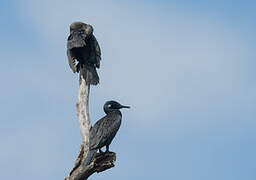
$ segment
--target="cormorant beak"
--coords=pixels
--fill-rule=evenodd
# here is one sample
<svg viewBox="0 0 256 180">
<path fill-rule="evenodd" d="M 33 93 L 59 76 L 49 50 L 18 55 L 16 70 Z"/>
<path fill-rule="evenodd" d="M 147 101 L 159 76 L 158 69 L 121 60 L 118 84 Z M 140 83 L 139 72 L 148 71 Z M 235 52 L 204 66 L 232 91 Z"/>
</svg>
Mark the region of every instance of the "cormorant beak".
<svg viewBox="0 0 256 180">
<path fill-rule="evenodd" d="M 123 108 L 130 108 L 130 106 L 125 106 L 121 105 L 120 109 Z"/>
</svg>

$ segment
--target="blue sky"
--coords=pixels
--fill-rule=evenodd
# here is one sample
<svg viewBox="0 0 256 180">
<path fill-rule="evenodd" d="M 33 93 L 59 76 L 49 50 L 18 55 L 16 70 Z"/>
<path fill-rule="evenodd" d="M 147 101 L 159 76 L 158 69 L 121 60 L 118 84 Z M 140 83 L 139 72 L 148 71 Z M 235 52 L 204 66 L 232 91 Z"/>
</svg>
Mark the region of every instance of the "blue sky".
<svg viewBox="0 0 256 180">
<path fill-rule="evenodd" d="M 94 26 L 96 36 L 101 46 L 103 55 L 101 68 L 98 72 L 100 76 L 100 85 L 91 89 L 90 108 L 92 124 L 105 115 L 102 108 L 105 101 L 113 99 L 132 107 L 132 109 L 123 111 L 123 122 L 120 130 L 109 149 L 117 153 L 116 167 L 103 173 L 94 175 L 93 179 L 155 179 L 196 180 L 200 179 L 215 180 L 255 180 L 256 144 L 255 120 L 256 82 L 255 74 L 256 28 L 256 3 L 252 1 L 205 1 L 199 0 L 183 1 L 108 1 L 107 5 L 100 1 L 52 1 L 48 0 L 42 1 L 24 0 L 20 1 L 0 1 L 1 36 L 0 53 L 1 65 L 0 69 L 1 91 L 0 102 L 2 125 L 0 130 L 1 140 L 0 166 L 2 170 L 0 179 L 59 179 L 64 179 L 72 168 L 78 152 L 81 140 L 75 107 L 78 89 L 78 76 L 72 73 L 68 66 L 66 54 L 66 41 L 69 31 L 69 25 L 74 21 L 83 21 Z"/>
</svg>

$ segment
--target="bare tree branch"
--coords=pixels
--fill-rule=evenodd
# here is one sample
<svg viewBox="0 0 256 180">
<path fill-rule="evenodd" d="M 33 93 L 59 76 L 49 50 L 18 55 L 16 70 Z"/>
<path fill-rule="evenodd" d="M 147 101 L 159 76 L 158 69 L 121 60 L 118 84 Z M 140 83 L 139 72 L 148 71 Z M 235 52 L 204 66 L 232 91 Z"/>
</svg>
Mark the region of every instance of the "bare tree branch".
<svg viewBox="0 0 256 180">
<path fill-rule="evenodd" d="M 116 159 L 116 154 L 113 152 L 109 152 L 107 153 L 99 154 L 99 152 L 89 166 L 85 166 L 81 165 L 76 168 L 73 172 L 71 172 L 70 176 L 65 178 L 65 180 L 87 180 L 89 176 L 96 172 L 98 173 L 114 167 L 114 163 Z"/>
<path fill-rule="evenodd" d="M 89 99 L 90 85 L 86 81 L 80 72 L 80 74 L 78 100 L 78 101 L 76 105 L 79 124 L 82 137 L 82 144 L 80 147 L 80 151 L 78 157 L 72 170 L 71 171 L 69 176 L 64 179 L 67 180 L 85 180 L 91 175 L 96 172 L 98 173 L 106 170 L 110 168 L 114 167 L 114 163 L 116 160 L 116 155 L 114 152 L 110 152 L 98 154 L 96 156 L 89 165 L 86 166 L 82 164 L 86 157 L 89 150 L 89 138 L 91 125 L 89 115 L 89 104 L 88 106 Z"/>
<path fill-rule="evenodd" d="M 84 78 L 80 72 L 79 88 L 78 97 L 78 101 L 76 105 L 77 109 L 78 121 L 79 121 L 80 129 L 82 137 L 82 143 L 84 146 L 84 148 L 88 148 L 89 146 L 89 134 L 91 126 L 89 115 L 89 104 L 88 106 L 89 99 L 90 85 L 86 83 L 85 79 Z"/>
</svg>

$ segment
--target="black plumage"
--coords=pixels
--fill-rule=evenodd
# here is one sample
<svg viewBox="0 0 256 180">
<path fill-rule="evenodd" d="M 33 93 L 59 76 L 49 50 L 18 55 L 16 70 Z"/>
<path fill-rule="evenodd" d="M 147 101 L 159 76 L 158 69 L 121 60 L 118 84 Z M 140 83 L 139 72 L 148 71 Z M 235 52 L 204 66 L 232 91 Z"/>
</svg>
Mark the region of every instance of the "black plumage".
<svg viewBox="0 0 256 180">
<path fill-rule="evenodd" d="M 107 115 L 95 123 L 95 125 L 91 128 L 90 132 L 89 147 L 89 152 L 85 161 L 84 162 L 85 165 L 88 165 L 96 154 L 96 153 L 99 148 L 99 152 L 102 153 L 101 148 L 105 146 L 106 146 L 106 152 L 110 151 L 109 150 L 109 146 L 111 143 L 117 132 L 118 131 L 121 124 L 122 115 L 120 110 L 118 109 L 125 108 L 131 108 L 128 106 L 124 106 L 119 103 L 115 101 L 107 101 L 104 106 L 104 110 L 106 114 Z"/>
<path fill-rule="evenodd" d="M 100 68 L 101 52 L 100 47 L 94 35 L 93 34 L 93 28 L 91 25 L 80 22 L 75 22 L 70 25 L 70 34 L 67 41 L 67 54 L 69 62 L 70 67 L 74 73 L 77 72 L 81 71 L 81 73 L 86 81 L 90 84 L 97 85 L 99 82 L 99 77 L 97 73 L 96 68 Z M 78 63 L 76 65 L 76 61 L 77 59 Z"/>
</svg>

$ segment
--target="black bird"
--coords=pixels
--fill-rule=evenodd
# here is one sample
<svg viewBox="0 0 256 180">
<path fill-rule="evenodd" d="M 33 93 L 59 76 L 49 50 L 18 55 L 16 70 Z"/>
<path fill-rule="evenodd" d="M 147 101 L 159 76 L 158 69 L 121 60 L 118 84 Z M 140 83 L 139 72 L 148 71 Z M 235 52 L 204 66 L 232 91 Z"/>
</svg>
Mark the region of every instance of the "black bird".
<svg viewBox="0 0 256 180">
<path fill-rule="evenodd" d="M 80 22 L 75 22 L 70 25 L 70 34 L 67 41 L 67 54 L 70 68 L 72 69 L 74 73 L 77 72 L 81 71 L 81 73 L 86 81 L 90 84 L 97 85 L 99 82 L 99 77 L 97 73 L 96 68 L 100 68 L 101 52 L 100 47 L 94 35 L 93 34 L 93 28 L 91 25 Z M 77 65 L 75 60 L 76 60 L 78 61 Z"/>
<path fill-rule="evenodd" d="M 121 124 L 122 115 L 120 110 L 118 109 L 125 108 L 131 108 L 128 106 L 124 106 L 119 103 L 115 101 L 107 101 L 104 105 L 104 111 L 107 115 L 95 123 L 95 125 L 91 128 L 90 132 L 89 147 L 89 151 L 84 163 L 86 165 L 90 164 L 91 161 L 96 154 L 96 153 L 99 148 L 99 152 L 102 153 L 101 148 L 105 146 L 106 146 L 106 152 L 109 152 L 109 146 L 111 143 L 117 132 L 118 131 Z"/>
</svg>

